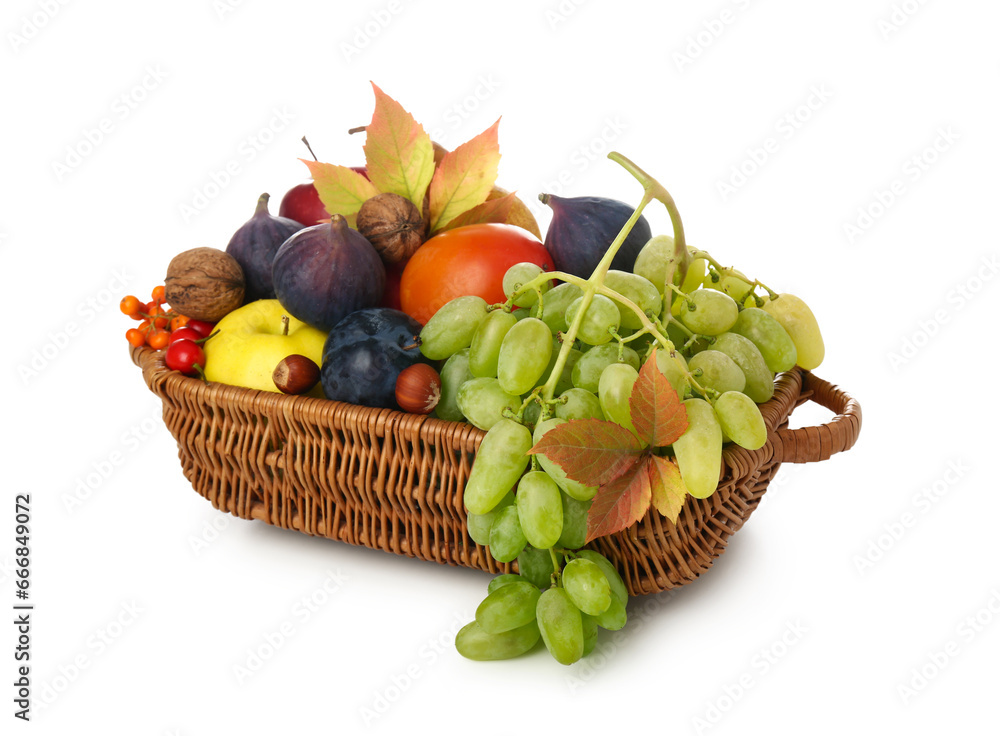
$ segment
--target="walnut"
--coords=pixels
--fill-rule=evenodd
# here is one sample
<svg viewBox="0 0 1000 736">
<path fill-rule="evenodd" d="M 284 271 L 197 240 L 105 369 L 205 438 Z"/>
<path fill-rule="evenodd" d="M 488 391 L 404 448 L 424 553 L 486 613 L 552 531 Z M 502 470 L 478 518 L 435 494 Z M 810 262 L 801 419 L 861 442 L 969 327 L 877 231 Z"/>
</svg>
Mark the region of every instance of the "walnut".
<svg viewBox="0 0 1000 736">
<path fill-rule="evenodd" d="M 423 244 L 426 234 L 426 223 L 420 211 L 407 199 L 394 193 L 381 193 L 369 199 L 362 204 L 357 216 L 357 230 L 373 245 L 388 266 L 407 259 Z"/>
<path fill-rule="evenodd" d="M 207 247 L 198 247 L 178 254 L 169 263 L 164 283 L 166 302 L 177 312 L 192 319 L 215 322 L 242 305 L 245 292 L 245 278 L 241 267 L 234 257 L 219 249 Z"/>
</svg>

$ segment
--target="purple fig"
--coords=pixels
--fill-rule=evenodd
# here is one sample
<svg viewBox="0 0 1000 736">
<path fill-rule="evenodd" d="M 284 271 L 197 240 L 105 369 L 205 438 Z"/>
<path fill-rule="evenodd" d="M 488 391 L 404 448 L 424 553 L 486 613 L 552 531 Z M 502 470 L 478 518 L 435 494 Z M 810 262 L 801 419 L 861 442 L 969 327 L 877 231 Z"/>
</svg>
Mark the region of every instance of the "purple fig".
<svg viewBox="0 0 1000 736">
<path fill-rule="evenodd" d="M 328 332 L 342 319 L 353 311 L 377 306 L 382 296 L 385 282 L 385 269 L 378 253 L 368 240 L 348 225 L 344 217 L 335 213 L 330 221 L 300 230 L 283 243 L 274 259 L 272 273 L 276 297 L 285 309 L 299 320 Z"/>
<path fill-rule="evenodd" d="M 269 194 L 265 193 L 259 197 L 254 215 L 234 233 L 225 251 L 235 258 L 242 268 L 246 283 L 244 302 L 274 298 L 275 294 L 272 279 L 272 264 L 279 247 L 292 235 L 306 226 L 289 218 L 272 216 L 268 209 Z"/>
<path fill-rule="evenodd" d="M 634 211 L 634 207 L 618 200 L 594 196 L 567 198 L 542 193 L 538 198 L 553 209 L 553 217 L 546 234 L 544 245 L 553 259 L 555 268 L 583 278 L 589 277 Z M 611 269 L 632 272 L 635 260 L 642 248 L 651 237 L 651 229 L 645 217 L 640 215 L 612 261 Z"/>
</svg>

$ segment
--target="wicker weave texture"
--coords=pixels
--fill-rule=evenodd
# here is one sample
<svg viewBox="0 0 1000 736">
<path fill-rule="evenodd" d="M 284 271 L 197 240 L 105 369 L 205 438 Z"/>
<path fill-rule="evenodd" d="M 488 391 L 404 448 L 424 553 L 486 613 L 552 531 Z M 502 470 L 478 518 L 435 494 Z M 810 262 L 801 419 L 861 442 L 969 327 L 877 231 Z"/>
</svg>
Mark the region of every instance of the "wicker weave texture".
<svg viewBox="0 0 1000 736">
<path fill-rule="evenodd" d="M 132 348 L 132 358 L 142 369 L 147 386 L 163 401 L 163 421 L 177 441 L 183 473 L 195 489 L 218 509 L 246 519 L 257 519 L 276 526 L 406 556 L 497 573 L 509 570 L 467 536 L 462 493 L 483 432 L 468 424 L 299 396 L 290 396 L 204 382 L 166 369 L 161 353 L 145 348 Z M 813 462 L 850 448 L 857 439 L 861 422 L 860 406 L 848 394 L 811 374 L 798 369 L 777 376 L 774 399 L 761 407 L 769 431 L 766 446 L 753 452 L 732 445 L 725 449 L 719 488 L 708 500 L 687 499 L 676 525 L 652 510 L 633 527 L 590 544 L 618 566 L 631 595 L 654 593 L 690 582 L 710 567 L 755 508 L 782 462 Z M 786 423 L 795 407 L 810 399 L 834 411 L 834 419 L 820 426 L 789 430 Z"/>
</svg>

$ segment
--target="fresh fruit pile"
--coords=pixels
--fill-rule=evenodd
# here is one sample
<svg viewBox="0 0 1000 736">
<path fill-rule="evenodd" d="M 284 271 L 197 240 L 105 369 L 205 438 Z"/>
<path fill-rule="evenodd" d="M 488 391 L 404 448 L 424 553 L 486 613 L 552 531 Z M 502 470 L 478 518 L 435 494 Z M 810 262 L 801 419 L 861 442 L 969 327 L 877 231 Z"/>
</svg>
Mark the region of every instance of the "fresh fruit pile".
<svg viewBox="0 0 1000 736">
<path fill-rule="evenodd" d="M 476 660 L 507 659 L 543 644 L 558 662 L 570 665 L 594 649 L 600 629 L 618 630 L 626 624 L 627 588 L 611 561 L 585 546 L 592 540 L 625 530 L 652 511 L 676 524 L 688 497 L 705 500 L 718 487 L 725 445 L 761 449 L 768 437 L 759 406 L 772 398 L 776 374 L 798 367 L 811 371 L 823 360 L 824 346 L 816 319 L 801 298 L 775 291 L 686 242 L 679 214 L 668 191 L 636 165 L 616 152 L 609 155 L 643 186 L 638 207 L 603 197 L 539 196 L 554 212 L 543 242 L 534 218 L 516 195 L 494 186 L 499 158 L 496 125 L 450 152 L 436 146 L 410 114 L 375 86 L 375 111 L 366 131 L 365 167 L 349 167 L 304 160 L 314 179 L 287 192 L 278 216 L 269 215 L 267 194 L 260 196 L 253 216 L 234 233 L 226 249 L 198 248 L 176 255 L 149 305 L 127 296 L 121 311 L 145 321 L 130 344 L 166 350 L 167 366 L 215 382 L 411 412 L 471 424 L 485 432 L 463 494 L 469 538 L 518 572 L 494 577 L 475 617 L 455 638 L 459 653 Z M 673 234 L 654 234 L 642 212 L 653 200 L 663 204 L 671 219 Z M 209 325 L 196 337 L 181 334 L 196 324 Z"/>
</svg>

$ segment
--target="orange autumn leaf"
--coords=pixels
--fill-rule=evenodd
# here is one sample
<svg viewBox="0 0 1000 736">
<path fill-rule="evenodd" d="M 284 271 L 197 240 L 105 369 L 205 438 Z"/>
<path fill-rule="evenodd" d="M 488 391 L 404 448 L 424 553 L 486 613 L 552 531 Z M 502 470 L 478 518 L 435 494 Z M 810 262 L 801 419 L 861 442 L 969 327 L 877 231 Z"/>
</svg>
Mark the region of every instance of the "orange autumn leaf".
<svg viewBox="0 0 1000 736">
<path fill-rule="evenodd" d="M 515 193 L 510 193 L 502 197 L 484 202 L 454 218 L 437 231 L 441 232 L 467 225 L 487 223 L 506 223 L 515 203 Z"/>
<path fill-rule="evenodd" d="M 430 185 L 430 232 L 435 232 L 455 218 L 486 201 L 497 179 L 500 156 L 498 137 L 499 118 L 489 129 L 444 155 L 433 175 Z"/>
<path fill-rule="evenodd" d="M 423 205 L 424 197 L 435 171 L 433 146 L 430 137 L 419 123 L 397 102 L 372 83 L 376 99 L 375 107 L 371 123 L 366 128 L 366 141 L 364 148 L 368 176 L 379 193 L 394 193 L 407 199 L 420 210 Z"/>
</svg>

